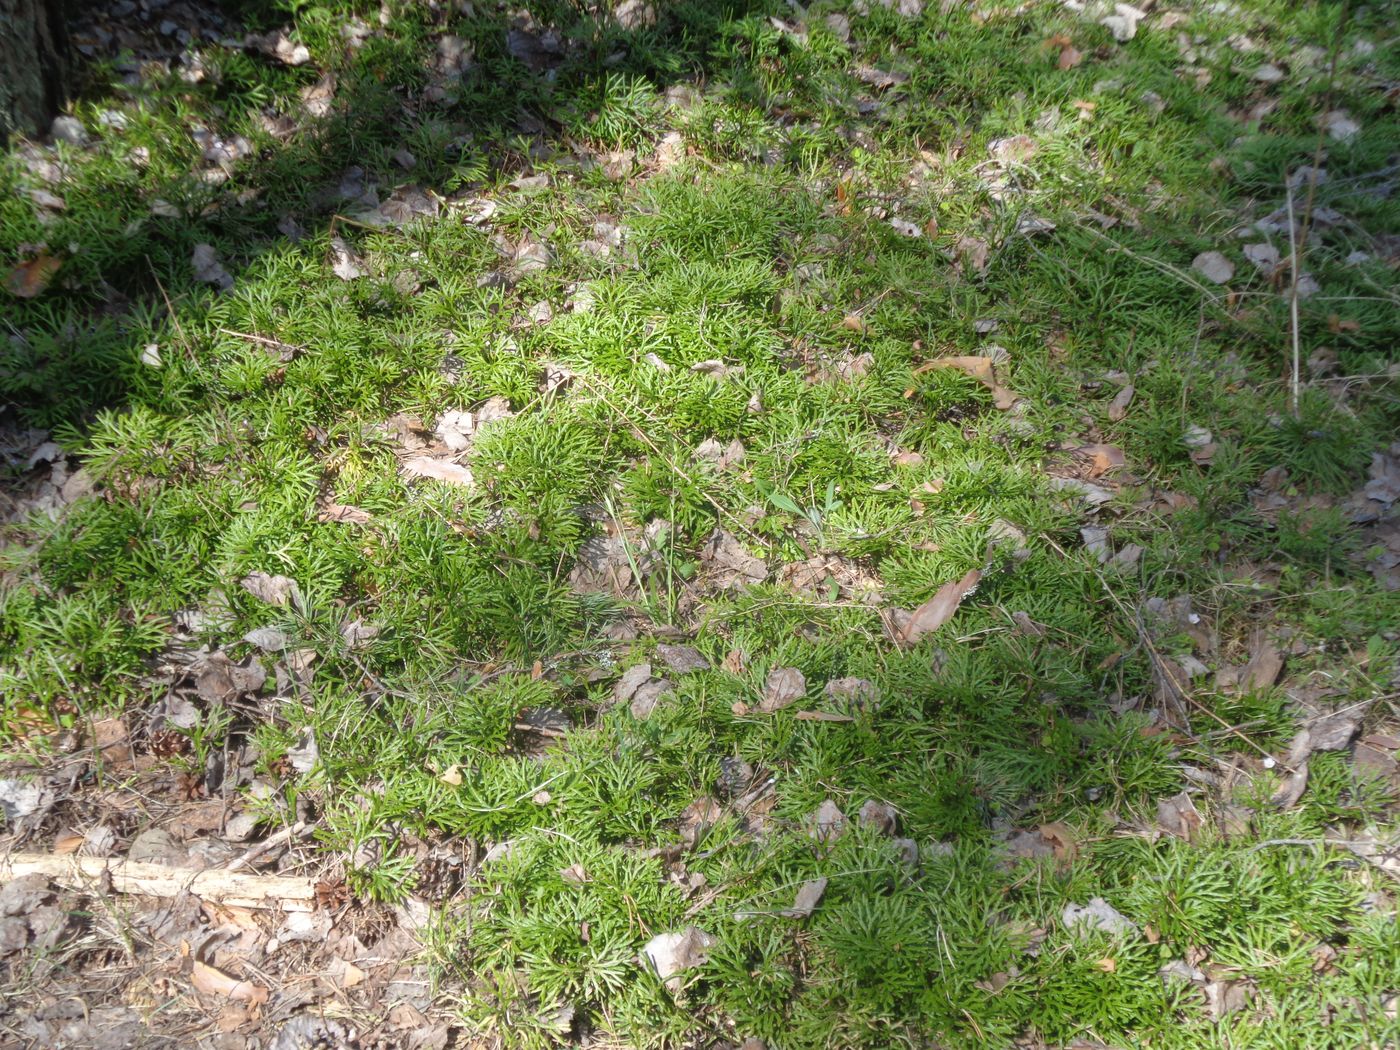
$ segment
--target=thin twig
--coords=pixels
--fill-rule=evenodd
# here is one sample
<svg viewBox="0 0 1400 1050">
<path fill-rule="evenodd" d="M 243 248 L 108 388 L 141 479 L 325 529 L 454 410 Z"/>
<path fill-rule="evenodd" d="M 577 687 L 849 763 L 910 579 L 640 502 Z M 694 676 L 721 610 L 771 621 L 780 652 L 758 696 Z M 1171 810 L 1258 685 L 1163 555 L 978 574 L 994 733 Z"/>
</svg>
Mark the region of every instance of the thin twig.
<svg viewBox="0 0 1400 1050">
<path fill-rule="evenodd" d="M 251 864 L 255 860 L 284 843 L 301 836 L 311 829 L 305 822 L 298 821 L 258 843 L 225 865 L 222 870 L 227 871 L 236 871 Z"/>
<path fill-rule="evenodd" d="M 1291 183 L 1286 177 L 1285 183 L 1290 249 L 1290 326 L 1291 346 L 1290 407 L 1293 417 L 1298 418 L 1300 410 L 1300 382 L 1301 360 L 1298 287 L 1300 271 L 1297 232 L 1294 216 L 1294 201 Z"/>
<path fill-rule="evenodd" d="M 1292 333 L 1291 411 L 1295 418 L 1299 417 L 1300 385 L 1300 354 L 1298 296 L 1298 287 L 1301 273 L 1299 244 L 1305 250 L 1311 228 L 1320 170 L 1325 148 L 1326 126 L 1319 121 L 1317 140 L 1308 176 L 1308 191 L 1304 204 L 1301 230 L 1294 222 L 1293 189 L 1290 178 L 1285 173 L 1285 187 L 1288 212 L 1291 255 L 1290 306 Z M 1344 1 L 1331 48 L 1327 85 L 1323 94 L 1322 111 L 1324 115 L 1331 110 L 1338 63 L 1345 30 L 1350 16 L 1351 0 Z"/>
</svg>

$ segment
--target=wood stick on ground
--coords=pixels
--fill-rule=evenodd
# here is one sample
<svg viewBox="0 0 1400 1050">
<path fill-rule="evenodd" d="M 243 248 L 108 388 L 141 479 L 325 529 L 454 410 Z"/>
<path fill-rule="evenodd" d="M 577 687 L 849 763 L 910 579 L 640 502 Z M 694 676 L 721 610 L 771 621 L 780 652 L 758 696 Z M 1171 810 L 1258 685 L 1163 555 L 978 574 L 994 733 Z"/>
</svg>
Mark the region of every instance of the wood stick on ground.
<svg viewBox="0 0 1400 1050">
<path fill-rule="evenodd" d="M 0 857 L 0 882 L 36 874 L 46 876 L 65 888 L 94 892 L 115 892 L 160 897 L 175 897 L 184 891 L 221 904 L 258 909 L 285 907 L 294 911 L 308 911 L 315 903 L 314 881 L 304 877 L 251 874 L 218 869 L 198 870 L 116 859 L 47 854 L 17 853 Z"/>
<path fill-rule="evenodd" d="M 254 845 L 242 854 L 223 866 L 223 870 L 232 872 L 244 867 L 274 848 L 306 833 L 311 829 L 305 822 L 298 821 L 293 825 L 283 829 Z"/>
</svg>

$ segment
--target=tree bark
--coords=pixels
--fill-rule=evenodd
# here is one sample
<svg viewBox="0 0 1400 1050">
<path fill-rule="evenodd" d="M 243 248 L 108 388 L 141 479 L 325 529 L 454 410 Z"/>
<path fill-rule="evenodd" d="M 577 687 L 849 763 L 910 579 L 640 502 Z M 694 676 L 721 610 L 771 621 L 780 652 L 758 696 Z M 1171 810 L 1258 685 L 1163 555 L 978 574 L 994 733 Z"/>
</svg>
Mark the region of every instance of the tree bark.
<svg viewBox="0 0 1400 1050">
<path fill-rule="evenodd" d="M 0 0 L 0 145 L 13 133 L 36 134 L 45 129 L 64 101 L 68 51 L 63 0 Z"/>
</svg>

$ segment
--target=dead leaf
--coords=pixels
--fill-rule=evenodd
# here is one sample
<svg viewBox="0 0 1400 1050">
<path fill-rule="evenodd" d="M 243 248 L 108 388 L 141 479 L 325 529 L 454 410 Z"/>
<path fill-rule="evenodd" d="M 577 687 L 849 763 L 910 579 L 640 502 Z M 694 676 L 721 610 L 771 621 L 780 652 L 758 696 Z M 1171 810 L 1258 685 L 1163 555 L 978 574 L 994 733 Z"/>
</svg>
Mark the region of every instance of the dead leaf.
<svg viewBox="0 0 1400 1050">
<path fill-rule="evenodd" d="M 782 916 L 793 918 L 808 918 L 814 911 L 824 894 L 829 880 L 825 877 L 819 878 L 805 882 L 797 891 L 793 905 L 781 912 Z"/>
<path fill-rule="evenodd" d="M 473 487 L 474 479 L 470 469 L 447 460 L 423 456 L 415 456 L 404 460 L 401 465 L 405 473 L 413 477 L 432 479 L 466 487 Z"/>
<path fill-rule="evenodd" d="M 317 520 L 324 523 L 341 523 L 368 524 L 372 519 L 370 513 L 360 508 L 349 505 L 345 505 L 330 501 L 323 505 L 318 512 Z"/>
<path fill-rule="evenodd" d="M 1257 640 L 1249 661 L 1242 670 L 1239 685 L 1240 691 L 1247 693 L 1255 692 L 1272 687 L 1277 680 L 1283 668 L 1284 660 L 1282 653 L 1267 638 Z"/>
<path fill-rule="evenodd" d="M 1062 71 L 1073 69 L 1081 64 L 1084 57 L 1082 53 L 1071 45 L 1066 45 L 1061 49 L 1057 62 L 1057 68 Z"/>
<path fill-rule="evenodd" d="M 1202 465 L 1209 464 L 1216 452 L 1218 447 L 1211 432 L 1204 427 L 1193 425 L 1184 432 L 1182 439 L 1183 443 L 1189 450 L 1190 458 L 1195 462 Z"/>
<path fill-rule="evenodd" d="M 971 570 L 959 580 L 945 584 L 928 600 L 912 612 L 892 608 L 886 625 L 892 640 L 901 645 L 914 645 L 927 635 L 937 630 L 952 618 L 964 598 L 974 591 L 981 578 L 980 570 Z"/>
<path fill-rule="evenodd" d="M 1036 141 L 1027 135 L 1022 134 L 993 140 L 988 147 L 990 155 L 996 160 L 1006 163 L 1024 163 L 1034 155 L 1038 147 Z"/>
<path fill-rule="evenodd" d="M 206 243 L 195 244 L 191 257 L 191 262 L 196 280 L 213 285 L 223 290 L 231 288 L 234 283 L 233 278 L 220 263 L 218 254 L 212 246 Z"/>
<path fill-rule="evenodd" d="M 860 825 L 871 829 L 883 835 L 892 835 L 897 826 L 898 814 L 894 806 L 886 802 L 869 799 L 862 806 L 857 815 L 857 820 Z"/>
<path fill-rule="evenodd" d="M 1119 2 L 1114 4 L 1114 13 L 1100 19 L 1098 23 L 1109 29 L 1116 41 L 1123 43 L 1132 40 L 1136 35 L 1138 23 L 1147 16 L 1144 11 L 1125 3 Z"/>
<path fill-rule="evenodd" d="M 39 254 L 16 265 L 7 276 L 5 282 L 6 289 L 13 295 L 20 298 L 34 298 L 45 290 L 63 264 L 63 260 L 43 250 Z"/>
<path fill-rule="evenodd" d="M 591 881 L 581 863 L 576 862 L 560 870 L 559 874 L 564 882 L 575 885 L 581 885 Z"/>
<path fill-rule="evenodd" d="M 1101 897 L 1093 897 L 1086 905 L 1066 904 L 1061 915 L 1062 925 L 1067 929 L 1084 928 L 1102 931 L 1117 936 L 1124 936 L 1139 933 L 1138 927 Z"/>
<path fill-rule="evenodd" d="M 1333 140 L 1346 142 L 1353 139 L 1361 132 L 1361 126 L 1354 120 L 1350 116 L 1346 110 L 1339 109 L 1326 112 L 1319 120 L 1319 124 Z"/>
<path fill-rule="evenodd" d="M 717 942 L 713 936 L 693 925 L 679 932 L 667 932 L 656 935 L 643 947 L 641 954 L 672 991 L 679 991 L 680 983 L 676 976 L 683 970 L 699 966 L 708 960 L 710 951 Z"/>
<path fill-rule="evenodd" d="M 1235 981 L 1215 980 L 1204 985 L 1204 989 L 1208 1014 L 1213 1021 L 1220 1021 L 1225 1017 L 1237 1012 L 1247 1006 L 1252 996 L 1252 988 L 1245 981 Z"/>
<path fill-rule="evenodd" d="M 841 810 L 833 800 L 826 798 L 806 820 L 808 834 L 819 842 L 826 843 L 833 842 L 845 832 L 846 820 Z"/>
<path fill-rule="evenodd" d="M 1087 477 L 1092 479 L 1122 468 L 1126 464 L 1125 454 L 1119 447 L 1110 444 L 1098 443 L 1076 447 L 1074 451 L 1077 456 L 1087 461 Z"/>
<path fill-rule="evenodd" d="M 1135 395 L 1135 387 L 1131 384 L 1125 384 L 1118 392 L 1109 404 L 1107 412 L 1108 419 L 1112 422 L 1120 422 L 1126 417 L 1127 411 Z"/>
<path fill-rule="evenodd" d="M 657 654 L 674 673 L 683 674 L 709 670 L 711 665 L 707 659 L 696 649 L 690 646 L 665 644 L 657 645 Z"/>
<path fill-rule="evenodd" d="M 302 598 L 296 581 L 286 576 L 269 574 L 261 571 L 255 571 L 242 579 L 239 584 L 246 591 L 263 602 L 276 606 L 285 606 L 291 603 L 301 604 Z"/>
<path fill-rule="evenodd" d="M 342 280 L 350 281 L 367 275 L 368 271 L 365 267 L 364 259 L 356 253 L 342 237 L 334 236 L 331 240 L 331 250 L 332 256 L 331 267 L 334 274 Z"/>
<path fill-rule="evenodd" d="M 1116 972 L 1116 963 L 1114 959 L 1110 957 L 1106 957 L 1098 960 L 1094 964 L 1096 968 L 1105 973 L 1112 973 Z"/>
<path fill-rule="evenodd" d="M 956 249 L 958 253 L 960 266 L 978 275 L 985 273 L 989 260 L 989 246 L 986 241 L 971 235 L 960 235 L 956 242 Z"/>
<path fill-rule="evenodd" d="M 1192 260 L 1192 268 L 1212 283 L 1219 285 L 1223 285 L 1233 277 L 1235 270 L 1234 264 L 1224 255 L 1218 251 L 1207 251 L 1199 254 Z"/>
<path fill-rule="evenodd" d="M 629 707 L 632 716 L 639 721 L 647 719 L 655 710 L 662 696 L 673 691 L 673 685 L 667 679 L 651 679 L 640 686 L 633 695 Z"/>
<path fill-rule="evenodd" d="M 917 368 L 916 373 L 935 368 L 951 368 L 961 371 L 979 382 L 992 392 L 995 406 L 1000 410 L 1005 411 L 1014 405 L 1018 399 L 1016 395 L 998 382 L 995 372 L 995 365 L 1004 359 L 991 356 L 953 356 L 930 360 Z"/>
<path fill-rule="evenodd" d="M 626 703 L 630 701 L 642 685 L 652 678 L 652 665 L 648 663 L 641 663 L 628 668 L 614 685 L 612 693 L 615 703 Z"/>
<path fill-rule="evenodd" d="M 802 672 L 794 668 L 776 668 L 768 673 L 758 710 L 764 713 L 771 713 L 779 710 L 804 697 L 806 692 L 806 681 Z"/>
<path fill-rule="evenodd" d="M 269 995 L 269 989 L 262 985 L 249 981 L 236 979 L 213 967 L 192 959 L 191 983 L 196 990 L 204 994 L 218 996 L 234 1001 L 246 1003 L 255 1008 L 267 1002 Z"/>
<path fill-rule="evenodd" d="M 1072 860 L 1077 853 L 1078 841 L 1074 833 L 1064 824 L 1060 822 L 1050 822 L 1040 826 L 1038 830 L 1041 838 L 1050 844 L 1057 860 Z"/>
<path fill-rule="evenodd" d="M 1168 833 L 1187 842 L 1194 841 L 1204 821 L 1187 792 L 1183 791 L 1177 795 L 1169 799 L 1159 801 L 1157 805 L 1157 819 L 1160 826 Z"/>
<path fill-rule="evenodd" d="M 749 554 L 732 534 L 723 530 L 716 530 L 700 553 L 701 561 L 707 564 L 714 575 L 715 581 L 723 590 L 762 582 L 769 575 L 765 561 Z"/>
</svg>

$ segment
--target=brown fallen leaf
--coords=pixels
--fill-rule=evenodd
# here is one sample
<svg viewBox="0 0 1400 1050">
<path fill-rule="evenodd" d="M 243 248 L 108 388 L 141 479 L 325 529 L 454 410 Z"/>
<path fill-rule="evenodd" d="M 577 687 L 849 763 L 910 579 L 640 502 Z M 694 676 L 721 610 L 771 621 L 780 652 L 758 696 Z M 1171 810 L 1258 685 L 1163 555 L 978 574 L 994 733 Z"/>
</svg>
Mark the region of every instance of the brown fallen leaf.
<svg viewBox="0 0 1400 1050">
<path fill-rule="evenodd" d="M 806 819 L 808 834 L 819 842 L 832 843 L 844 833 L 846 826 L 846 819 L 839 806 L 832 800 L 827 798 Z"/>
<path fill-rule="evenodd" d="M 260 1006 L 267 1002 L 270 993 L 268 988 L 255 982 L 233 978 L 224 972 L 197 960 L 193 960 L 190 978 L 192 986 L 203 994 L 219 996 L 237 1002 L 247 1003 L 255 1007 Z"/>
<path fill-rule="evenodd" d="M 1119 447 L 1109 444 L 1098 443 L 1076 447 L 1075 456 L 1086 463 L 1088 478 L 1098 478 L 1105 474 L 1122 468 L 1126 462 L 1125 454 Z"/>
<path fill-rule="evenodd" d="M 63 260 L 43 250 L 37 255 L 16 265 L 5 278 L 5 288 L 13 295 L 20 298 L 34 298 L 45 290 L 63 264 Z"/>
<path fill-rule="evenodd" d="M 758 710 L 764 713 L 771 713 L 788 706 L 806 694 L 806 680 L 802 672 L 794 668 L 776 668 L 768 673 Z"/>
<path fill-rule="evenodd" d="M 1072 860 L 1077 853 L 1077 838 L 1071 830 L 1064 824 L 1060 822 L 1052 822 L 1041 825 L 1038 830 L 1041 837 L 1050 844 L 1057 859 L 1062 860 Z"/>
<path fill-rule="evenodd" d="M 1267 639 L 1258 639 L 1249 661 L 1245 666 L 1241 674 L 1239 685 L 1240 690 L 1245 693 L 1256 692 L 1273 686 L 1282 670 L 1284 661 L 1282 653 Z"/>
<path fill-rule="evenodd" d="M 962 235 L 957 238 L 956 247 L 958 254 L 958 265 L 965 270 L 969 270 L 978 275 L 985 273 L 989 260 L 989 245 L 982 239 L 969 235 Z"/>
<path fill-rule="evenodd" d="M 1057 68 L 1063 72 L 1076 67 L 1082 63 L 1084 57 L 1082 53 L 1071 45 L 1066 45 L 1061 50 L 1057 62 Z"/>
<path fill-rule="evenodd" d="M 1193 841 L 1202 825 L 1203 820 L 1193 801 L 1186 792 L 1182 792 L 1169 799 L 1159 801 L 1157 805 L 1157 819 L 1164 831 L 1187 842 Z"/>
<path fill-rule="evenodd" d="M 469 468 L 456 464 L 444 459 L 437 459 L 425 456 L 416 456 L 404 460 L 402 464 L 403 470 L 411 476 L 436 480 L 471 488 L 475 481 Z"/>
<path fill-rule="evenodd" d="M 810 917 L 823 896 L 828 882 L 827 877 L 820 877 L 806 882 L 798 889 L 792 906 L 782 911 L 783 916 L 793 918 L 805 918 Z"/>
<path fill-rule="evenodd" d="M 1003 411 L 1012 407 L 1019 399 L 1013 392 L 1000 384 L 995 373 L 996 358 L 985 356 L 951 356 L 928 361 L 917 368 L 915 374 L 935 368 L 952 368 L 960 371 L 979 382 L 993 393 L 994 406 Z"/>
<path fill-rule="evenodd" d="M 1135 387 L 1131 384 L 1127 384 L 1120 389 L 1108 406 L 1107 414 L 1110 421 L 1115 422 L 1120 422 L 1126 417 L 1128 409 L 1135 395 Z"/>
<path fill-rule="evenodd" d="M 317 520 L 324 523 L 341 523 L 368 524 L 372 519 L 370 513 L 358 507 L 328 502 L 318 511 Z"/>
<path fill-rule="evenodd" d="M 974 591 L 983 574 L 978 570 L 971 570 L 959 580 L 946 583 L 927 601 L 911 612 L 898 609 L 892 610 L 886 624 L 892 640 L 901 645 L 913 645 L 945 624 L 955 613 L 964 597 Z"/>
</svg>

